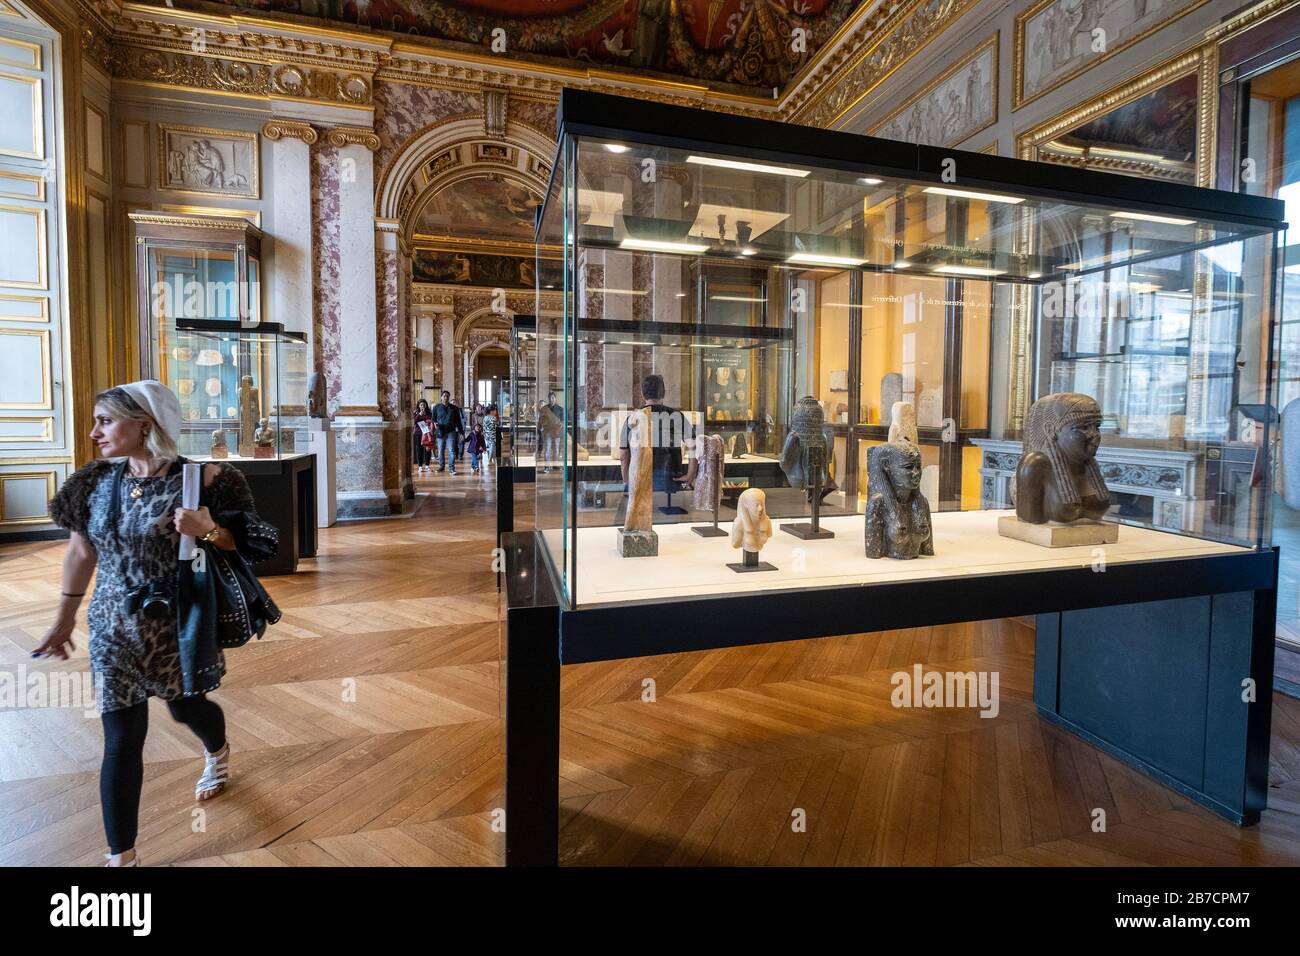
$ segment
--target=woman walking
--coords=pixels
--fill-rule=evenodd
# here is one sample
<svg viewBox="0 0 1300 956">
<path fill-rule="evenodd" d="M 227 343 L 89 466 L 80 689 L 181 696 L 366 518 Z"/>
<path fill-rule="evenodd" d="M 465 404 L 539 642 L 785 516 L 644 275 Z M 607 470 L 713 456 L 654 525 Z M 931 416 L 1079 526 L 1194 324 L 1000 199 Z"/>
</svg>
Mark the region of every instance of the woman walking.
<svg viewBox="0 0 1300 956">
<path fill-rule="evenodd" d="M 99 790 L 111 866 L 139 866 L 135 850 L 143 772 L 143 751 L 148 725 L 148 697 L 166 700 L 172 718 L 192 729 L 205 747 L 204 767 L 194 790 L 197 801 L 220 795 L 231 776 L 223 710 L 204 695 L 218 686 L 226 668 L 222 652 L 180 654 L 176 606 L 179 536 L 184 533 L 255 562 L 276 553 L 275 529 L 256 517 L 252 496 L 242 472 L 226 463 L 204 465 L 199 509 L 180 508 L 184 468 L 176 450 L 182 415 L 176 396 L 161 383 L 146 380 L 109 389 L 96 397 L 92 438 L 104 456 L 71 475 L 51 504 L 53 520 L 72 534 L 63 569 L 63 591 L 56 620 L 33 655 L 68 660 L 77 610 L 93 573 L 99 568 L 88 612 L 89 651 L 105 738 Z"/>
<path fill-rule="evenodd" d="M 413 443 L 413 458 L 419 474 L 423 475 L 431 465 L 431 458 L 434 445 L 434 422 L 431 408 L 427 400 L 422 398 L 417 403 L 413 417 L 412 435 Z"/>
<path fill-rule="evenodd" d="M 499 420 L 496 405 L 488 405 L 483 421 L 483 432 L 486 443 L 487 457 L 484 466 L 484 471 L 486 474 L 488 464 L 494 463 L 497 455 L 498 432 Z"/>
</svg>

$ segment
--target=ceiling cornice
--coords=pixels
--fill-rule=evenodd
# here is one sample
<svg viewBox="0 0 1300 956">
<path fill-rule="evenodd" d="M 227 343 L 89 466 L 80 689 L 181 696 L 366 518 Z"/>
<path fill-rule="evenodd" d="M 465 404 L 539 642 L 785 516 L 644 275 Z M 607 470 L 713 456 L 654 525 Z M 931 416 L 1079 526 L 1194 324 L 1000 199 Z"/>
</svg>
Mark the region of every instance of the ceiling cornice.
<svg viewBox="0 0 1300 956">
<path fill-rule="evenodd" d="M 403 37 L 241 14 L 213 14 L 113 0 L 73 0 L 83 22 L 83 49 L 116 77 L 234 94 L 286 98 L 346 106 L 371 106 L 375 80 L 475 91 L 491 85 L 521 98 L 553 103 L 566 86 L 674 104 L 828 127 L 971 7 L 976 0 L 875 0 L 864 5 L 815 55 L 776 100 L 722 90 L 700 84 L 548 62 L 540 58 L 493 57 L 464 46 L 422 37 Z"/>
</svg>

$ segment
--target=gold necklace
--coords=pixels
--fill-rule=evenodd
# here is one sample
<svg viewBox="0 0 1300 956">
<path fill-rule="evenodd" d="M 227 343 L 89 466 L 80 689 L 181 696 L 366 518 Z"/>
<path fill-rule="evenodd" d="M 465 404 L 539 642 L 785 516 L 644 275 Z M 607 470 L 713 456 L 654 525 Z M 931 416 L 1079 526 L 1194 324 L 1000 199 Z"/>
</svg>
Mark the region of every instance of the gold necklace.
<svg viewBox="0 0 1300 956">
<path fill-rule="evenodd" d="M 139 477 L 132 475 L 126 476 L 132 481 L 132 487 L 129 493 L 129 497 L 137 500 L 143 497 L 143 488 L 142 483 L 154 477 L 158 469 L 156 469 L 143 476 Z"/>
</svg>

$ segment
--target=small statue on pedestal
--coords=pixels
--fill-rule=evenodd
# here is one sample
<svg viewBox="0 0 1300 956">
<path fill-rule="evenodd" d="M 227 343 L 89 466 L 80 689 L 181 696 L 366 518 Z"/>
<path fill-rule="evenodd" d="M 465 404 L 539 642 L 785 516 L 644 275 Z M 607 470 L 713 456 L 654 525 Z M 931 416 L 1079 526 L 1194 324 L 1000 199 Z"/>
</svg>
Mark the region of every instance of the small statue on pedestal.
<svg viewBox="0 0 1300 956">
<path fill-rule="evenodd" d="M 772 524 L 766 509 L 765 492 L 758 488 L 749 488 L 740 495 L 737 505 L 737 515 L 732 525 L 730 541 L 732 547 L 743 549 L 743 563 L 728 563 L 728 567 L 739 573 L 777 570 L 773 564 L 759 561 L 759 552 L 772 536 Z"/>
<path fill-rule="evenodd" d="M 919 555 L 934 555 L 933 536 L 929 503 L 919 489 L 921 478 L 921 451 L 916 445 L 901 441 L 885 443 L 868 449 L 868 496 L 865 519 L 865 554 L 870 558 L 914 559 Z"/>
<path fill-rule="evenodd" d="M 724 471 L 724 441 L 719 435 L 702 435 L 696 441 L 696 451 L 686 476 L 680 479 L 684 484 L 694 480 L 694 496 L 693 505 L 696 510 L 711 511 L 713 518 L 712 525 L 692 527 L 693 532 L 704 537 L 724 536 L 728 533 L 717 527 L 721 500 Z"/>
<path fill-rule="evenodd" d="M 658 535 L 653 529 L 653 460 L 652 411 L 649 406 L 644 406 L 630 415 L 628 442 L 630 457 L 628 472 L 627 510 L 623 527 L 618 530 L 619 552 L 622 557 L 656 556 L 658 552 Z"/>
<path fill-rule="evenodd" d="M 239 393 L 239 404 L 240 426 L 238 445 L 239 456 L 245 458 L 254 457 L 255 440 L 254 435 L 260 414 L 260 399 L 259 390 L 254 386 L 252 375 L 245 375 L 240 378 Z"/>
<path fill-rule="evenodd" d="M 276 431 L 269 424 L 268 419 L 262 417 L 259 421 L 254 437 L 255 445 L 255 458 L 275 458 Z"/>
<path fill-rule="evenodd" d="M 1095 457 L 1100 443 L 1101 411 L 1095 399 L 1082 393 L 1056 393 L 1039 398 L 1030 408 L 1024 428 L 1024 450 L 1017 468 L 1013 491 L 1017 515 L 1000 517 L 997 529 L 1002 535 L 1050 547 L 1107 544 L 1118 540 L 1118 524 L 1100 521 L 1110 507 L 1110 495 Z"/>
<path fill-rule="evenodd" d="M 830 443 L 825 432 L 824 413 L 820 403 L 811 395 L 799 399 L 791 416 L 790 430 L 781 453 L 780 466 L 792 488 L 806 489 L 810 502 L 816 486 L 816 492 L 822 499 L 838 488 L 828 471 Z M 811 465 L 804 450 L 816 447 L 821 453 L 816 466 Z"/>
<path fill-rule="evenodd" d="M 226 459 L 230 456 L 225 432 L 223 429 L 215 429 L 211 435 L 211 442 L 210 457 L 214 459 Z"/>
</svg>

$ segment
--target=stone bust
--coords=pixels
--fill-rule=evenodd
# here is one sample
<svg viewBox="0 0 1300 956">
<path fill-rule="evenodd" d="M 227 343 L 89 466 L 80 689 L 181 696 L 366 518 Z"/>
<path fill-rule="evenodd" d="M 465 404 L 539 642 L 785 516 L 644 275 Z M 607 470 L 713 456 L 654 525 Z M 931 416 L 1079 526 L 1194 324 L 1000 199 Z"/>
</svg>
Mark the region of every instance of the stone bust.
<svg viewBox="0 0 1300 956">
<path fill-rule="evenodd" d="M 781 453 L 780 466 L 792 488 L 806 489 L 810 499 L 818 476 L 809 474 L 809 449 L 815 449 L 812 459 L 820 470 L 822 498 L 836 489 L 836 484 L 829 474 L 830 444 L 825 432 L 825 417 L 821 404 L 813 396 L 805 396 L 797 401 L 791 416 L 790 429 Z"/>
<path fill-rule="evenodd" d="M 1094 398 L 1080 393 L 1056 393 L 1039 398 L 1028 412 L 1024 432 L 1024 451 L 1017 467 L 1015 482 L 1016 515 L 1020 520 L 1034 524 L 1049 522 L 1067 523 L 1082 520 L 1099 520 L 1109 509 L 1110 497 L 1096 460 L 1100 439 L 1101 410 Z"/>
<path fill-rule="evenodd" d="M 269 424 L 269 420 L 263 417 L 259 422 L 255 434 L 255 443 L 260 446 L 266 447 L 275 445 L 275 430 Z"/>
<path fill-rule="evenodd" d="M 929 503 L 919 489 L 922 469 L 921 452 L 917 446 L 909 443 L 885 443 L 868 449 L 868 495 L 865 520 L 865 554 L 871 558 L 913 559 L 920 555 L 934 555 L 933 535 Z"/>
<path fill-rule="evenodd" d="M 772 536 L 772 524 L 766 508 L 766 493 L 760 488 L 751 488 L 744 491 L 739 497 L 736 517 L 733 522 L 730 537 L 731 546 L 747 552 L 758 553 Z"/>
</svg>

